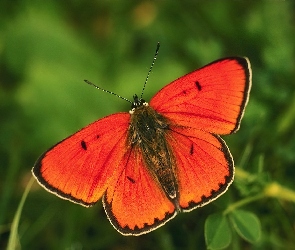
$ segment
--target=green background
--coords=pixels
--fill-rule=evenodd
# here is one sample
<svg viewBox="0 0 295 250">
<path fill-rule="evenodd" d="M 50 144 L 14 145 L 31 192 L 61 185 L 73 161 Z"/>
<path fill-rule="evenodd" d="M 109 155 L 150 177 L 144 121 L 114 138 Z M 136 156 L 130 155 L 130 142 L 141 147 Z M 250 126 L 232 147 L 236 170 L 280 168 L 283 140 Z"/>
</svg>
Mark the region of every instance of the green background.
<svg viewBox="0 0 295 250">
<path fill-rule="evenodd" d="M 37 185 L 33 185 L 23 209 L 19 227 L 20 246 L 27 249 L 205 249 L 204 222 L 208 215 L 223 210 L 229 205 L 260 193 L 266 194 L 259 200 L 246 204 L 243 208 L 256 214 L 261 221 L 262 235 L 258 242 L 251 244 L 234 235 L 229 249 L 295 249 L 295 210 L 294 201 L 295 179 L 295 26 L 295 1 L 89 1 L 74 0 L 56 1 L 13 1 L 2 0 L 0 6 L 0 249 L 7 245 L 10 226 L 25 188 L 31 176 L 30 170 L 38 156 L 52 145 L 93 121 L 112 113 L 129 110 L 130 104 L 118 98 L 97 90 L 82 81 L 87 79 L 102 87 L 129 99 L 136 93 L 140 94 L 158 42 L 162 42 L 159 55 L 150 77 L 143 97 L 148 100 L 163 86 L 180 76 L 221 57 L 234 56 L 247 56 L 251 62 L 253 73 L 253 84 L 250 98 L 240 130 L 236 134 L 224 137 L 233 155 L 238 170 L 235 183 L 222 198 L 204 207 L 185 214 L 181 214 L 164 226 L 153 232 L 139 237 L 125 237 L 119 234 L 107 220 L 100 201 L 93 207 L 88 209 L 61 199 L 45 191 Z M 265 188 L 274 181 L 285 187 L 285 192 L 266 193 Z"/>
</svg>

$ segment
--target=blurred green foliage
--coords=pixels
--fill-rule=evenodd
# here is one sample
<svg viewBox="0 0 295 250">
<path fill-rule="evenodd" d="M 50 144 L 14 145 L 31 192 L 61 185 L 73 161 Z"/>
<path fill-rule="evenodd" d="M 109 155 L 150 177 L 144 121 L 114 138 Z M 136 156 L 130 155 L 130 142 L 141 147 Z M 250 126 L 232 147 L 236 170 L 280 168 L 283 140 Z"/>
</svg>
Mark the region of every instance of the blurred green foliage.
<svg viewBox="0 0 295 250">
<path fill-rule="evenodd" d="M 99 91 L 83 83 L 84 78 L 131 100 L 134 93 L 140 93 L 158 41 L 162 46 L 145 91 L 146 101 L 163 86 L 178 77 L 218 58 L 235 55 L 248 56 L 251 62 L 253 73 L 253 86 L 248 106 L 240 129 L 237 134 L 225 137 L 237 165 L 237 173 L 235 183 L 224 196 L 211 204 L 186 214 L 181 214 L 164 226 L 153 232 L 139 237 L 124 237 L 114 230 L 105 215 L 100 201 L 95 207 L 87 209 L 59 198 L 34 185 L 23 208 L 19 228 L 20 245 L 25 249 L 205 249 L 204 225 L 206 217 L 251 196 L 260 198 L 251 202 L 237 203 L 253 213 L 260 219 L 262 231 L 259 241 L 251 244 L 234 234 L 229 249 L 295 249 L 295 207 L 294 203 L 295 177 L 295 17 L 295 1 L 166 1 L 83 1 L 79 0 L 51 1 L 20 0 L 15 1 L 1 0 L 0 6 L 0 249 L 6 248 L 10 230 L 10 226 L 25 188 L 31 176 L 30 170 L 38 156 L 53 144 L 93 121 L 110 113 L 129 110 L 129 104 L 113 96 Z"/>
</svg>

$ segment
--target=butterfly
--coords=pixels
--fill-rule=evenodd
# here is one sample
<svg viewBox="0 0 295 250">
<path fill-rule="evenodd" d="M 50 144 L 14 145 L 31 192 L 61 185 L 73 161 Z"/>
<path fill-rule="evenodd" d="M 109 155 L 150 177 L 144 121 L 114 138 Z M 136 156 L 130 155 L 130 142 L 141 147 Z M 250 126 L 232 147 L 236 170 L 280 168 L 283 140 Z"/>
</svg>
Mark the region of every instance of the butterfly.
<svg viewBox="0 0 295 250">
<path fill-rule="evenodd" d="M 147 233 L 163 225 L 181 212 L 188 212 L 211 202 L 226 192 L 234 178 L 234 161 L 224 140 L 219 136 L 234 133 L 239 129 L 241 120 L 248 101 L 251 84 L 251 71 L 249 59 L 240 57 L 229 57 L 218 60 L 177 79 L 164 87 L 151 99 L 149 103 L 135 95 L 130 111 L 110 115 L 96 121 L 58 143 L 42 154 L 34 165 L 32 172 L 38 183 L 48 191 L 62 198 L 87 207 L 94 205 L 101 197 L 107 217 L 116 230 L 125 235 L 139 235 Z"/>
</svg>

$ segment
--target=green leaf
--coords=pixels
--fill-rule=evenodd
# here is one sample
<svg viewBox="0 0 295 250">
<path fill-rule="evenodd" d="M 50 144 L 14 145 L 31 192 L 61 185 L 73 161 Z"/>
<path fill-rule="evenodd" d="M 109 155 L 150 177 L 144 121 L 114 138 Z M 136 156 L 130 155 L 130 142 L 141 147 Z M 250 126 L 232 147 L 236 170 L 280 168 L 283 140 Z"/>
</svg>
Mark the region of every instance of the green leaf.
<svg viewBox="0 0 295 250">
<path fill-rule="evenodd" d="M 217 214 L 211 214 L 207 219 L 205 223 L 205 239 L 207 247 L 207 249 L 222 249 L 228 247 L 231 241 L 231 236 L 232 238 L 231 232 L 227 218 L 220 213 L 215 213 Z"/>
<path fill-rule="evenodd" d="M 235 229 L 240 236 L 251 243 L 255 243 L 256 242 L 260 239 L 261 233 L 261 227 L 260 222 L 257 216 L 254 214 L 250 212 L 242 210 L 234 210 L 230 215 L 231 220 Z"/>
</svg>

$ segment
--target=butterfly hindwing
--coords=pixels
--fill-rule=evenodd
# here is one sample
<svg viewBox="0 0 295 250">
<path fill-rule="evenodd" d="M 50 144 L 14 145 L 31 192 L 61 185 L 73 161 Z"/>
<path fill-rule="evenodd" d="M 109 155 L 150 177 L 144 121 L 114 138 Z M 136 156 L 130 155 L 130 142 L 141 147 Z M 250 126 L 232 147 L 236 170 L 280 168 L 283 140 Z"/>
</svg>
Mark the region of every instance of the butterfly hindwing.
<svg viewBox="0 0 295 250">
<path fill-rule="evenodd" d="M 157 228 L 165 223 L 176 215 L 175 205 L 168 199 L 163 190 L 152 176 L 148 169 L 144 164 L 141 151 L 136 148 L 132 148 L 129 153 L 126 154 L 124 162 L 125 166 L 115 185 L 108 188 L 105 195 L 103 197 L 103 204 L 108 217 L 114 227 L 121 233 L 125 235 L 138 235 L 146 233 Z"/>
<path fill-rule="evenodd" d="M 44 153 L 37 161 L 32 171 L 39 183 L 50 192 L 54 193 L 62 198 L 67 199 L 85 206 L 89 206 L 96 202 L 103 194 L 109 185 L 111 185 L 118 178 L 118 174 L 122 171 L 123 165 L 119 163 L 123 157 L 126 146 L 126 137 L 130 114 L 126 113 L 120 113 L 108 116 L 91 124 L 69 137 L 60 142 Z"/>
<path fill-rule="evenodd" d="M 211 63 L 180 78 L 167 85 L 156 94 L 149 103 L 158 112 L 174 121 L 181 126 L 192 127 L 216 134 L 228 134 L 234 132 L 238 129 L 248 98 L 251 85 L 251 72 L 249 60 L 247 58 L 233 57 L 221 59 Z"/>
<path fill-rule="evenodd" d="M 179 197 L 179 205 L 182 211 L 189 211 L 193 209 L 204 205 L 214 200 L 225 192 L 230 184 L 232 183 L 234 175 L 234 165 L 233 160 L 228 148 L 223 140 L 217 135 L 213 135 L 203 131 L 192 128 L 182 128 L 176 127 L 172 129 L 171 135 L 168 140 L 173 150 L 176 160 Z"/>
</svg>

